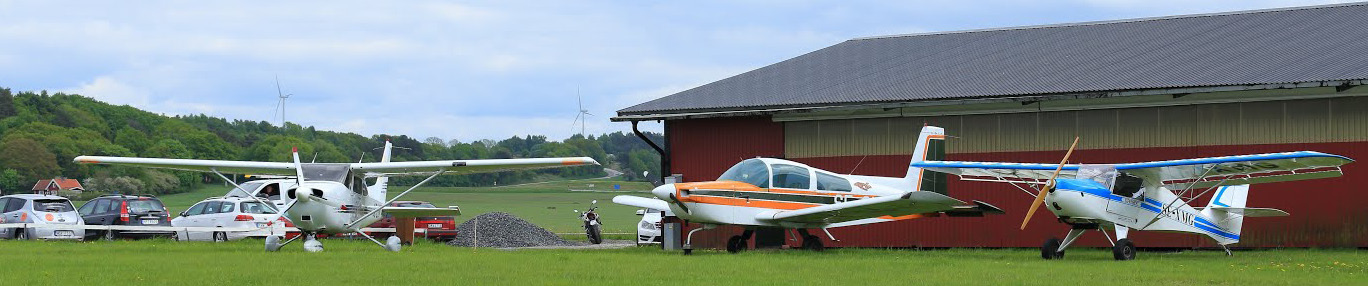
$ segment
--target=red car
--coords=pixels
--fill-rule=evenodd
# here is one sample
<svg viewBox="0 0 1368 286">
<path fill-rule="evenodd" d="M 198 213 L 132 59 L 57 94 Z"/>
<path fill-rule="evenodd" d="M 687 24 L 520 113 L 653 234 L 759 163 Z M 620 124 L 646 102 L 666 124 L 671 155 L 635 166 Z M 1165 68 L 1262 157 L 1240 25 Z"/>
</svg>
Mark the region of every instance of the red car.
<svg viewBox="0 0 1368 286">
<path fill-rule="evenodd" d="M 457 233 L 455 220 L 455 216 L 445 216 L 441 217 L 419 217 L 415 219 L 414 228 L 416 232 L 414 238 L 422 237 L 440 241 L 446 241 L 455 240 Z M 436 208 L 432 203 L 421 201 L 397 201 L 390 204 L 390 206 L 401 207 L 419 207 Z M 395 227 L 395 218 L 387 214 L 384 218 L 370 225 L 371 228 L 391 228 Z"/>
</svg>

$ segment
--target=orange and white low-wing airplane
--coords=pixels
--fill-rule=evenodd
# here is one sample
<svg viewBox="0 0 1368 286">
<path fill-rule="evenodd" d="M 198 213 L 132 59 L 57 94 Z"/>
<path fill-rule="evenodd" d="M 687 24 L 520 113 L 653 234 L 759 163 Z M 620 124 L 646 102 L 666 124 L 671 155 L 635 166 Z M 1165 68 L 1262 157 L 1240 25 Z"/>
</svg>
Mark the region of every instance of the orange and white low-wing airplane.
<svg viewBox="0 0 1368 286">
<path fill-rule="evenodd" d="M 821 250 L 823 246 L 817 237 L 808 233 L 806 229 L 821 229 L 830 239 L 837 239 L 826 229 L 831 228 L 941 215 L 954 216 L 981 216 L 985 214 L 1003 214 L 1002 210 L 977 200 L 971 205 L 945 195 L 946 175 L 909 166 L 906 177 L 883 177 L 839 174 L 787 160 L 770 158 L 755 158 L 742 161 L 725 172 L 716 181 L 667 184 L 652 189 L 653 198 L 623 195 L 613 198 L 614 203 L 652 209 L 668 210 L 684 220 L 704 225 L 689 232 L 684 247 L 686 254 L 691 252 L 691 238 L 697 231 L 723 225 L 737 225 L 747 228 L 742 234 L 728 239 L 727 250 L 733 253 L 744 250 L 756 227 L 774 227 L 799 230 L 804 249 Z M 911 162 L 944 157 L 944 128 L 926 126 L 921 131 Z"/>
</svg>

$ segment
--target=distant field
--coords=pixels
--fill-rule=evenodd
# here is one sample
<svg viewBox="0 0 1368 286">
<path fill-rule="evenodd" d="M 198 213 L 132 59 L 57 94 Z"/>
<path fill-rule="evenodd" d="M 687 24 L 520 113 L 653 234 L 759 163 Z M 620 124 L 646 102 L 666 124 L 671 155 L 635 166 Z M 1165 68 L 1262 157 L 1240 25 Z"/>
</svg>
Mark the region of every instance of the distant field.
<svg viewBox="0 0 1368 286">
<path fill-rule="evenodd" d="M 356 240 L 325 240 L 325 253 L 305 253 L 294 243 L 279 253 L 263 253 L 260 239 L 223 243 L 180 243 L 165 240 L 89 242 L 0 241 L 0 249 L 11 262 L 0 270 L 6 285 L 96 285 L 109 283 L 147 285 L 368 285 L 433 283 L 442 284 L 519 285 L 979 285 L 1361 285 L 1368 282 L 1368 250 L 1283 250 L 1243 251 L 1230 258 L 1218 251 L 1193 251 L 1177 253 L 1142 253 L 1137 261 L 1113 262 L 1109 251 L 1098 249 L 1071 249 L 1065 261 L 1044 261 L 1035 249 L 973 249 L 927 250 L 835 249 L 819 253 L 791 250 L 752 251 L 734 255 L 716 251 L 700 251 L 690 257 L 649 247 L 614 250 L 504 250 L 459 248 L 421 242 L 398 253 L 388 253 L 368 242 Z"/>
<path fill-rule="evenodd" d="M 592 179 L 588 180 L 565 181 L 498 187 L 468 188 L 420 188 L 405 196 L 403 200 L 418 200 L 431 202 L 438 206 L 459 206 L 464 214 L 456 219 L 462 222 L 479 214 L 495 211 L 509 212 L 557 233 L 573 233 L 583 231 L 573 210 L 578 209 L 582 211 L 588 208 L 592 200 L 599 200 L 601 220 L 604 224 L 604 232 L 613 233 L 634 232 L 639 218 L 634 213 L 636 208 L 611 203 L 612 196 L 627 194 L 648 196 L 652 185 L 642 182 L 628 182 L 612 180 Z M 178 213 L 207 197 L 224 195 L 231 187 L 219 185 L 207 185 L 190 192 L 159 197 L 173 213 Z M 404 191 L 407 187 L 391 186 L 389 192 L 392 196 Z M 620 185 L 616 190 L 613 185 Z"/>
</svg>

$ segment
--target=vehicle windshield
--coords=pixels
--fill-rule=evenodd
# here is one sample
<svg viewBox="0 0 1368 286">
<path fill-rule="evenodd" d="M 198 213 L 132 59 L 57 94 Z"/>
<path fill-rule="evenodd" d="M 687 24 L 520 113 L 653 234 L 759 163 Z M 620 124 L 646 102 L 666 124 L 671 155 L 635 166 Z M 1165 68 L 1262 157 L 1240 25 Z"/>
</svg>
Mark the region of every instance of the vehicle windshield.
<svg viewBox="0 0 1368 286">
<path fill-rule="evenodd" d="M 34 203 L 34 211 L 55 212 L 67 212 L 76 210 L 69 200 L 61 199 L 37 199 L 33 201 Z"/>
<path fill-rule="evenodd" d="M 311 163 L 302 165 L 304 180 L 309 181 L 330 181 L 342 183 L 346 183 L 350 168 L 350 164 L 328 163 Z"/>
<path fill-rule="evenodd" d="M 263 182 L 255 181 L 251 182 L 240 184 L 241 188 L 235 188 L 229 191 L 225 196 L 234 196 L 245 197 L 249 195 L 263 184 Z"/>
<path fill-rule="evenodd" d="M 435 208 L 434 204 L 423 202 L 402 202 L 400 203 L 395 203 L 395 205 L 393 206 L 400 207 L 416 207 Z"/>
<path fill-rule="evenodd" d="M 240 204 L 242 213 L 255 214 L 275 214 L 276 212 L 271 209 L 266 205 L 259 202 L 251 201 L 253 202 L 243 202 Z"/>
<path fill-rule="evenodd" d="M 138 199 L 128 201 L 128 211 L 131 213 L 145 213 L 153 211 L 157 211 L 159 212 L 164 210 L 163 206 L 160 201 L 149 199 Z"/>
<path fill-rule="evenodd" d="M 746 183 L 762 188 L 769 188 L 769 170 L 765 163 L 758 159 L 748 159 L 737 164 L 722 174 L 717 181 L 734 181 Z"/>
</svg>

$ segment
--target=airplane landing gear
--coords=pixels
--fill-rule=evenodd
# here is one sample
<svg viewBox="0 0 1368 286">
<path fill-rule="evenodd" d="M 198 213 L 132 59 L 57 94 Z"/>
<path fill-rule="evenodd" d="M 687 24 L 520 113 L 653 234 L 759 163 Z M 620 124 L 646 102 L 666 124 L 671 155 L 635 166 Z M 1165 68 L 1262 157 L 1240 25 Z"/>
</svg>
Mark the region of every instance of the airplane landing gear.
<svg viewBox="0 0 1368 286">
<path fill-rule="evenodd" d="M 1053 237 L 1045 241 L 1041 248 L 1042 258 L 1047 260 L 1058 259 L 1062 259 L 1064 256 L 1064 251 L 1060 250 L 1060 240 Z"/>
<path fill-rule="evenodd" d="M 1123 238 L 1118 240 L 1113 247 L 1113 252 L 1115 260 L 1133 260 L 1136 255 L 1136 249 L 1133 243 L 1128 239 Z"/>
<path fill-rule="evenodd" d="M 324 250 L 322 243 L 318 241 L 313 233 L 309 233 L 305 234 L 300 234 L 305 236 L 303 245 L 305 252 L 320 252 Z"/>
<path fill-rule="evenodd" d="M 824 250 L 825 248 L 821 241 L 817 236 L 809 234 L 806 229 L 799 229 L 798 232 L 802 238 L 802 244 L 801 248 L 806 250 L 815 251 L 819 252 Z"/>
<path fill-rule="evenodd" d="M 727 251 L 730 253 L 738 253 L 748 248 L 748 243 L 751 237 L 753 236 L 754 230 L 748 230 L 750 229 L 744 231 L 742 235 L 734 236 L 728 239 L 727 244 Z"/>
</svg>

